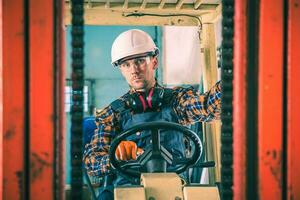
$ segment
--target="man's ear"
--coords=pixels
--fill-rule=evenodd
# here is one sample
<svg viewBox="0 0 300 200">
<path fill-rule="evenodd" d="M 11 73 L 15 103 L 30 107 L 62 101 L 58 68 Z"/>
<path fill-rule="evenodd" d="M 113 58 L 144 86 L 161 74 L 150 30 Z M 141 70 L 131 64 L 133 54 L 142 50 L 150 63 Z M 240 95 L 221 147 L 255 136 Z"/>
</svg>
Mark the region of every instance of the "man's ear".
<svg viewBox="0 0 300 200">
<path fill-rule="evenodd" d="M 158 58 L 159 57 L 155 56 L 152 58 L 153 66 L 153 70 L 157 69 L 158 67 Z"/>
</svg>

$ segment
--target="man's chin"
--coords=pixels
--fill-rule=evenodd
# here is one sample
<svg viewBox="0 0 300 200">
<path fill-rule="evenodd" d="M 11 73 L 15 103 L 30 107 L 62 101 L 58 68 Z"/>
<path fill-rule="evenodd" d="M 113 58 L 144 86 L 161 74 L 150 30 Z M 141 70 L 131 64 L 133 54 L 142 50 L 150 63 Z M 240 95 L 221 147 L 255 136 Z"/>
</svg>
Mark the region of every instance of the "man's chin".
<svg viewBox="0 0 300 200">
<path fill-rule="evenodd" d="M 141 91 L 145 89 L 145 88 L 144 84 L 135 84 L 131 85 L 131 87 L 138 91 Z"/>
</svg>

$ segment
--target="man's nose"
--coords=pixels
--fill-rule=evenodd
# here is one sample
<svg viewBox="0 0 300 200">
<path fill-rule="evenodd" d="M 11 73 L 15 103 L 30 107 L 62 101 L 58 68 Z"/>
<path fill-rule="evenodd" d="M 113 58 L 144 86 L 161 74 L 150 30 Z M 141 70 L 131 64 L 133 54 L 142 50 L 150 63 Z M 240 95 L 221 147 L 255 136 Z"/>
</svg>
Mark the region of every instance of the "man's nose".
<svg viewBox="0 0 300 200">
<path fill-rule="evenodd" d="M 139 67 L 136 63 L 132 63 L 130 66 L 130 69 L 132 73 L 133 73 L 137 72 Z"/>
</svg>

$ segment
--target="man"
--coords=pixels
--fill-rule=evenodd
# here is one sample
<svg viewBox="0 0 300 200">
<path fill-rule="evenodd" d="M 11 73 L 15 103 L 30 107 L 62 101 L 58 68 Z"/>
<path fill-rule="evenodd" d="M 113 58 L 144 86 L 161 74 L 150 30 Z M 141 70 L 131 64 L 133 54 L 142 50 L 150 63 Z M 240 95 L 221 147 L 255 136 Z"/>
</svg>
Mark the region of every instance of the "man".
<svg viewBox="0 0 300 200">
<path fill-rule="evenodd" d="M 138 123 L 153 121 L 169 121 L 178 123 L 184 125 L 188 125 L 197 122 L 206 122 L 219 119 L 221 107 L 221 87 L 219 82 L 205 94 L 200 94 L 192 88 L 185 88 L 179 87 L 171 89 L 165 88 L 159 85 L 156 81 L 154 75 L 158 65 L 158 55 L 159 51 L 152 39 L 148 34 L 140 30 L 133 29 L 121 33 L 115 40 L 112 46 L 111 54 L 112 64 L 119 69 L 129 85 L 130 89 L 127 93 L 96 114 L 96 119 L 98 128 L 90 143 L 85 146 L 84 159 L 85 165 L 90 175 L 95 176 L 100 176 L 109 172 L 110 167 L 108 153 L 111 143 L 116 135 Z M 139 154 L 143 154 L 143 150 L 149 143 L 149 138 L 143 138 L 143 134 L 139 133 L 128 141 L 122 141 L 118 147 L 116 153 L 117 160 L 135 160 Z M 172 155 L 174 157 L 184 157 L 184 150 L 183 137 L 181 134 L 174 133 L 163 135 L 162 143 Z M 105 191 L 100 195 L 100 199 L 113 199 L 112 191 Z M 117 178 L 113 184 L 118 185 L 127 184 L 128 182 L 122 178 Z"/>
</svg>

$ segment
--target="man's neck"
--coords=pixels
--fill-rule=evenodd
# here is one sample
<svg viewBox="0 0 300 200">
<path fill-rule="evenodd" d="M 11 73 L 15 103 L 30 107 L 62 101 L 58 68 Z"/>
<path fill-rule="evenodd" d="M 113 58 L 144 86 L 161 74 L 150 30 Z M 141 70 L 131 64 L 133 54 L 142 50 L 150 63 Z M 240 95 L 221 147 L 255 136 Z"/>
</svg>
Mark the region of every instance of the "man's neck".
<svg viewBox="0 0 300 200">
<path fill-rule="evenodd" d="M 151 88 L 155 87 L 157 82 L 155 81 L 154 80 L 152 84 L 150 84 L 144 88 L 138 89 L 131 88 L 130 90 L 132 91 L 139 92 L 148 92 Z"/>
</svg>

